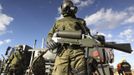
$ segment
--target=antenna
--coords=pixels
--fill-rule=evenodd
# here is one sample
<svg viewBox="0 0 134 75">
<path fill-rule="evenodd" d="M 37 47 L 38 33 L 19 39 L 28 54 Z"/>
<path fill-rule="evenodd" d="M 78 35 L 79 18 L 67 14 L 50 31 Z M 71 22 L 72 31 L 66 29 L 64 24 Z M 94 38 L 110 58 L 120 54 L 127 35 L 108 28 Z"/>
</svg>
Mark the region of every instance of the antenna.
<svg viewBox="0 0 134 75">
<path fill-rule="evenodd" d="M 45 42 L 45 38 L 42 38 L 42 44 L 41 48 L 44 48 Z"/>
</svg>

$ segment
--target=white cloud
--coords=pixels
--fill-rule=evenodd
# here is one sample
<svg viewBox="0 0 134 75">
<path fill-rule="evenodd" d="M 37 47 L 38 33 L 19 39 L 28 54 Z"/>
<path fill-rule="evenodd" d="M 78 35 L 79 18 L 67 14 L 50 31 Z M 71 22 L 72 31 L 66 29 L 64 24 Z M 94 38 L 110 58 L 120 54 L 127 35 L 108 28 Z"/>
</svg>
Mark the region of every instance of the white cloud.
<svg viewBox="0 0 134 75">
<path fill-rule="evenodd" d="M 133 39 L 134 35 L 133 31 L 134 32 L 132 29 L 127 29 L 123 31 L 122 31 L 119 36 L 119 37 L 123 38 L 127 38 L 125 40 L 129 41 L 130 42 L 134 42 L 134 37 Z"/>
<path fill-rule="evenodd" d="M 12 34 L 14 32 L 11 30 L 8 30 L 0 32 L 0 36 L 4 34 L 8 33 Z"/>
<path fill-rule="evenodd" d="M 121 36 L 129 36 L 131 38 L 133 32 L 132 29 L 127 29 L 120 33 Z"/>
<path fill-rule="evenodd" d="M 93 4 L 95 0 L 72 0 L 74 4 L 78 6 L 79 7 L 83 7 Z"/>
<path fill-rule="evenodd" d="M 10 43 L 11 41 L 11 39 L 7 39 L 5 40 L 0 40 L 0 46 L 6 44 Z"/>
<path fill-rule="evenodd" d="M 107 36 L 108 38 L 112 38 L 113 37 L 112 34 L 108 34 Z"/>
<path fill-rule="evenodd" d="M 60 15 L 61 13 L 61 7 L 58 7 L 58 11 Z"/>
<path fill-rule="evenodd" d="M 60 16 L 56 17 L 56 20 L 58 20 L 64 17 L 62 16 L 64 15 L 61 15 L 61 9 L 62 8 L 58 7 L 58 13 Z"/>
<path fill-rule="evenodd" d="M 124 21 L 124 24 L 133 23 L 134 23 L 134 14 L 133 16 L 129 18 Z"/>
<path fill-rule="evenodd" d="M 87 25 L 95 25 L 100 28 L 111 28 L 109 29 L 114 28 L 117 26 L 121 24 L 121 23 L 124 19 L 124 17 L 125 19 L 127 14 L 124 12 L 120 12 L 114 11 L 111 9 L 106 9 L 102 8 L 101 10 L 90 16 L 86 16 L 85 19 L 87 23 Z"/>
<path fill-rule="evenodd" d="M 6 43 L 10 43 L 11 41 L 11 39 L 9 39 L 5 40 Z"/>
<path fill-rule="evenodd" d="M 61 15 L 58 17 L 56 17 L 56 20 L 62 19 L 64 17 Z"/>
<path fill-rule="evenodd" d="M 6 31 L 8 25 L 10 25 L 10 24 L 13 20 L 13 18 L 3 13 L 2 12 L 2 6 L 0 4 L 0 33 L 2 33 Z"/>
<path fill-rule="evenodd" d="M 107 42 L 108 41 L 113 41 L 119 43 L 133 43 L 134 41 L 134 37 L 133 39 L 134 35 L 133 31 L 134 32 L 133 30 L 128 28 L 129 29 L 124 30 L 118 34 L 114 34 L 106 33 L 108 34 L 100 32 L 97 34 L 102 35 L 104 35 Z"/>
<path fill-rule="evenodd" d="M 125 12 L 127 12 L 132 15 L 134 11 L 134 6 L 132 6 L 128 7 L 126 10 L 125 8 Z"/>
<path fill-rule="evenodd" d="M 125 24 L 132 23 L 134 24 L 134 12 L 133 14 L 134 10 L 134 7 L 130 7 L 121 11 L 114 11 L 114 10 L 110 8 L 111 9 L 105 9 L 103 8 L 98 11 L 95 13 L 91 15 L 85 17 L 85 18 L 87 25 L 93 25 L 97 27 L 95 28 L 102 29 L 113 29 L 120 26 Z"/>
</svg>

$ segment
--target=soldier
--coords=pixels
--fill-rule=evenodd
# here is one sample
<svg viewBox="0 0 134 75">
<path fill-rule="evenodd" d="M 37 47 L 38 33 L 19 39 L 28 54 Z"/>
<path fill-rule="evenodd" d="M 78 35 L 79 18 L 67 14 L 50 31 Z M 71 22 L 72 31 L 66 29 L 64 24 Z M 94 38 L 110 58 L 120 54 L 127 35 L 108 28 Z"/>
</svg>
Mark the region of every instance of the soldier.
<svg viewBox="0 0 134 75">
<path fill-rule="evenodd" d="M 125 60 L 123 60 L 121 64 L 121 70 L 123 74 L 121 75 L 132 75 L 131 70 L 131 65 Z"/>
<path fill-rule="evenodd" d="M 23 47 L 23 45 L 19 45 L 17 46 L 13 48 L 11 48 L 15 50 L 8 59 L 4 68 L 4 72 L 5 74 L 3 75 L 15 75 L 13 74 L 18 75 L 23 75 L 24 74 L 26 69 L 27 69 L 30 59 L 29 57 L 31 56 L 31 52 L 28 52 L 28 49 L 30 48 L 31 50 L 31 47 L 28 47 L 26 45 L 25 49 L 26 47 L 26 51 Z"/>
<path fill-rule="evenodd" d="M 84 56 L 84 48 L 81 47 L 77 45 L 73 45 L 65 44 L 61 46 L 63 47 L 59 49 L 61 50 L 58 50 L 57 55 L 56 57 L 54 66 L 52 75 L 86 75 L 86 60 Z M 90 34 L 89 29 L 87 28 L 84 20 L 76 17 L 75 15 L 77 12 L 77 7 L 75 6 L 74 5 L 72 1 L 67 0 L 62 2 L 64 3 L 61 6 L 61 14 L 62 14 L 64 18 L 61 19 L 56 21 L 55 25 L 53 27 L 48 34 L 47 41 L 47 47 L 51 49 L 55 49 L 54 48 L 62 45 L 55 43 L 52 39 L 52 37 L 55 32 L 62 31 L 80 31 L 84 34 Z"/>
</svg>

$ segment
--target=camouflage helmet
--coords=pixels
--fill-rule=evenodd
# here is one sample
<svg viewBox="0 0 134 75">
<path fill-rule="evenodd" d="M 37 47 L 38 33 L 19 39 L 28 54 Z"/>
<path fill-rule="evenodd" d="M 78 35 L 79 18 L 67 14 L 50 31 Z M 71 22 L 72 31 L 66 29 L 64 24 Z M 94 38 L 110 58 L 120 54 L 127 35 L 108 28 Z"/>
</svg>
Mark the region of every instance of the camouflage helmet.
<svg viewBox="0 0 134 75">
<path fill-rule="evenodd" d="M 63 16 L 68 15 L 75 15 L 77 12 L 78 8 L 75 6 L 74 5 L 72 1 L 70 0 L 64 0 L 61 6 L 61 13 Z"/>
</svg>

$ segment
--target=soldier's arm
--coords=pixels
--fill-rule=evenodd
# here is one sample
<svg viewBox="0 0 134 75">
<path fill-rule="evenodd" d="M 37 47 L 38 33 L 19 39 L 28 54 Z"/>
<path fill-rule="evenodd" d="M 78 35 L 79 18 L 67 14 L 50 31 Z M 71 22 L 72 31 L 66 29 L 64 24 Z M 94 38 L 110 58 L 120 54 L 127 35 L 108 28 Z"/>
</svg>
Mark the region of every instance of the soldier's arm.
<svg viewBox="0 0 134 75">
<path fill-rule="evenodd" d="M 90 30 L 87 26 L 85 21 L 85 19 L 83 24 L 85 27 L 86 31 L 90 34 Z"/>
<path fill-rule="evenodd" d="M 81 22 L 82 28 L 85 32 L 85 34 L 90 34 L 90 30 L 86 25 L 86 24 L 85 20 L 81 19 L 80 18 Z"/>
<path fill-rule="evenodd" d="M 55 32 L 56 28 L 56 22 L 49 32 L 47 37 L 46 42 L 47 43 L 50 41 L 52 37 Z"/>
<path fill-rule="evenodd" d="M 18 60 L 22 60 L 22 56 L 24 56 L 20 53 L 22 52 L 16 51 L 15 56 Z"/>
</svg>

